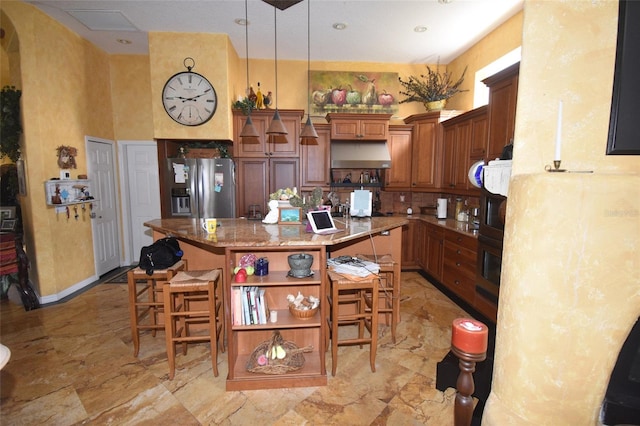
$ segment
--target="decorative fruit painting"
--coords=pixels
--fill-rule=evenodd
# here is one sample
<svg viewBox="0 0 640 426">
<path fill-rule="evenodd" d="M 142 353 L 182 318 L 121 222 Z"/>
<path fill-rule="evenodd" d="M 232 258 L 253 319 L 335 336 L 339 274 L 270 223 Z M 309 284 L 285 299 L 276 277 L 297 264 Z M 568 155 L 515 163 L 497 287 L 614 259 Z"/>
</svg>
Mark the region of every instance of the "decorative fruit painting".
<svg viewBox="0 0 640 426">
<path fill-rule="evenodd" d="M 395 113 L 398 109 L 397 95 L 398 91 L 398 74 L 387 72 L 355 72 L 333 71 L 310 71 L 310 90 L 313 112 L 323 114 L 332 112 L 375 113 Z"/>
</svg>

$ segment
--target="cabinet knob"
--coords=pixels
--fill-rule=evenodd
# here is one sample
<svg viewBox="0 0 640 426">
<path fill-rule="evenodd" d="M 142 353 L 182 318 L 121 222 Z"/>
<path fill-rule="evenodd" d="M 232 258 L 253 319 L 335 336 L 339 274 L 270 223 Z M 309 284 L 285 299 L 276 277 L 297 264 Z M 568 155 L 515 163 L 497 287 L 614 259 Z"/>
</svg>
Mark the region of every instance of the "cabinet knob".
<svg viewBox="0 0 640 426">
<path fill-rule="evenodd" d="M 461 266 L 461 263 L 460 262 L 456 262 L 456 266 L 459 267 Z"/>
<path fill-rule="evenodd" d="M 456 252 L 457 254 L 461 254 L 461 250 L 459 248 Z"/>
</svg>

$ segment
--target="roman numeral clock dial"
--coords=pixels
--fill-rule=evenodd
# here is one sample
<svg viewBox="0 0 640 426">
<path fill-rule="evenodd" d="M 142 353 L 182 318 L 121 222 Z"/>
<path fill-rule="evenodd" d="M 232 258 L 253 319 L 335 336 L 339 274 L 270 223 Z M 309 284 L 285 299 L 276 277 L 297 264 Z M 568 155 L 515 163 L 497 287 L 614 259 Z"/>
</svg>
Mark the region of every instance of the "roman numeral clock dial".
<svg viewBox="0 0 640 426">
<path fill-rule="evenodd" d="M 162 101 L 166 112 L 173 120 L 183 125 L 192 126 L 202 125 L 211 119 L 216 111 L 217 103 L 217 96 L 215 90 L 209 81 L 203 76 L 197 73 L 191 71 L 191 67 L 187 67 L 188 71 L 178 73 L 169 78 L 163 89 L 162 96 Z"/>
</svg>

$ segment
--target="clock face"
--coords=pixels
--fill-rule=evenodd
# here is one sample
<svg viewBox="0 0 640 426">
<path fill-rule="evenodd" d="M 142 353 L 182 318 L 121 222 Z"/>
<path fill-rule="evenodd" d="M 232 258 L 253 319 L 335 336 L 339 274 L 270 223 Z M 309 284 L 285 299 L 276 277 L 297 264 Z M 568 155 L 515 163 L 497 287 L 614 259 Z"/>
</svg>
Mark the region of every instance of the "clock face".
<svg viewBox="0 0 640 426">
<path fill-rule="evenodd" d="M 172 119 L 181 124 L 189 126 L 196 126 L 206 123 L 215 113 L 217 105 L 217 95 L 212 85 L 206 78 L 199 74 L 190 71 L 177 73 L 170 78 L 165 85 L 162 94 L 162 99 L 164 107 L 166 111 Z"/>
</svg>

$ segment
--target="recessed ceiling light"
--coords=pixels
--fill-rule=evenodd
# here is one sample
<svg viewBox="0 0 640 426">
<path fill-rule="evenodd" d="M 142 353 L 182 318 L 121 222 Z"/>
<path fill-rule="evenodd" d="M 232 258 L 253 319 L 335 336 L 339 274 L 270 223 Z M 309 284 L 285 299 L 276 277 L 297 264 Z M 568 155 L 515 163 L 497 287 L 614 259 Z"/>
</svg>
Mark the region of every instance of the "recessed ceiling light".
<svg viewBox="0 0 640 426">
<path fill-rule="evenodd" d="M 246 26 L 249 25 L 249 21 L 243 18 L 239 18 L 234 20 L 235 23 L 242 26 Z"/>
<path fill-rule="evenodd" d="M 117 39 L 117 42 L 121 44 L 126 45 L 132 44 L 132 41 L 127 39 Z"/>
<path fill-rule="evenodd" d="M 348 24 L 342 23 L 334 23 L 332 27 L 337 30 L 342 30 L 346 29 L 347 25 Z"/>
<path fill-rule="evenodd" d="M 426 26 L 423 26 L 419 25 L 421 26 L 417 26 L 414 28 L 414 32 L 420 33 L 428 31 Z"/>
<path fill-rule="evenodd" d="M 441 4 L 448 4 L 452 2 L 454 0 L 439 0 L 437 1 Z"/>
</svg>

